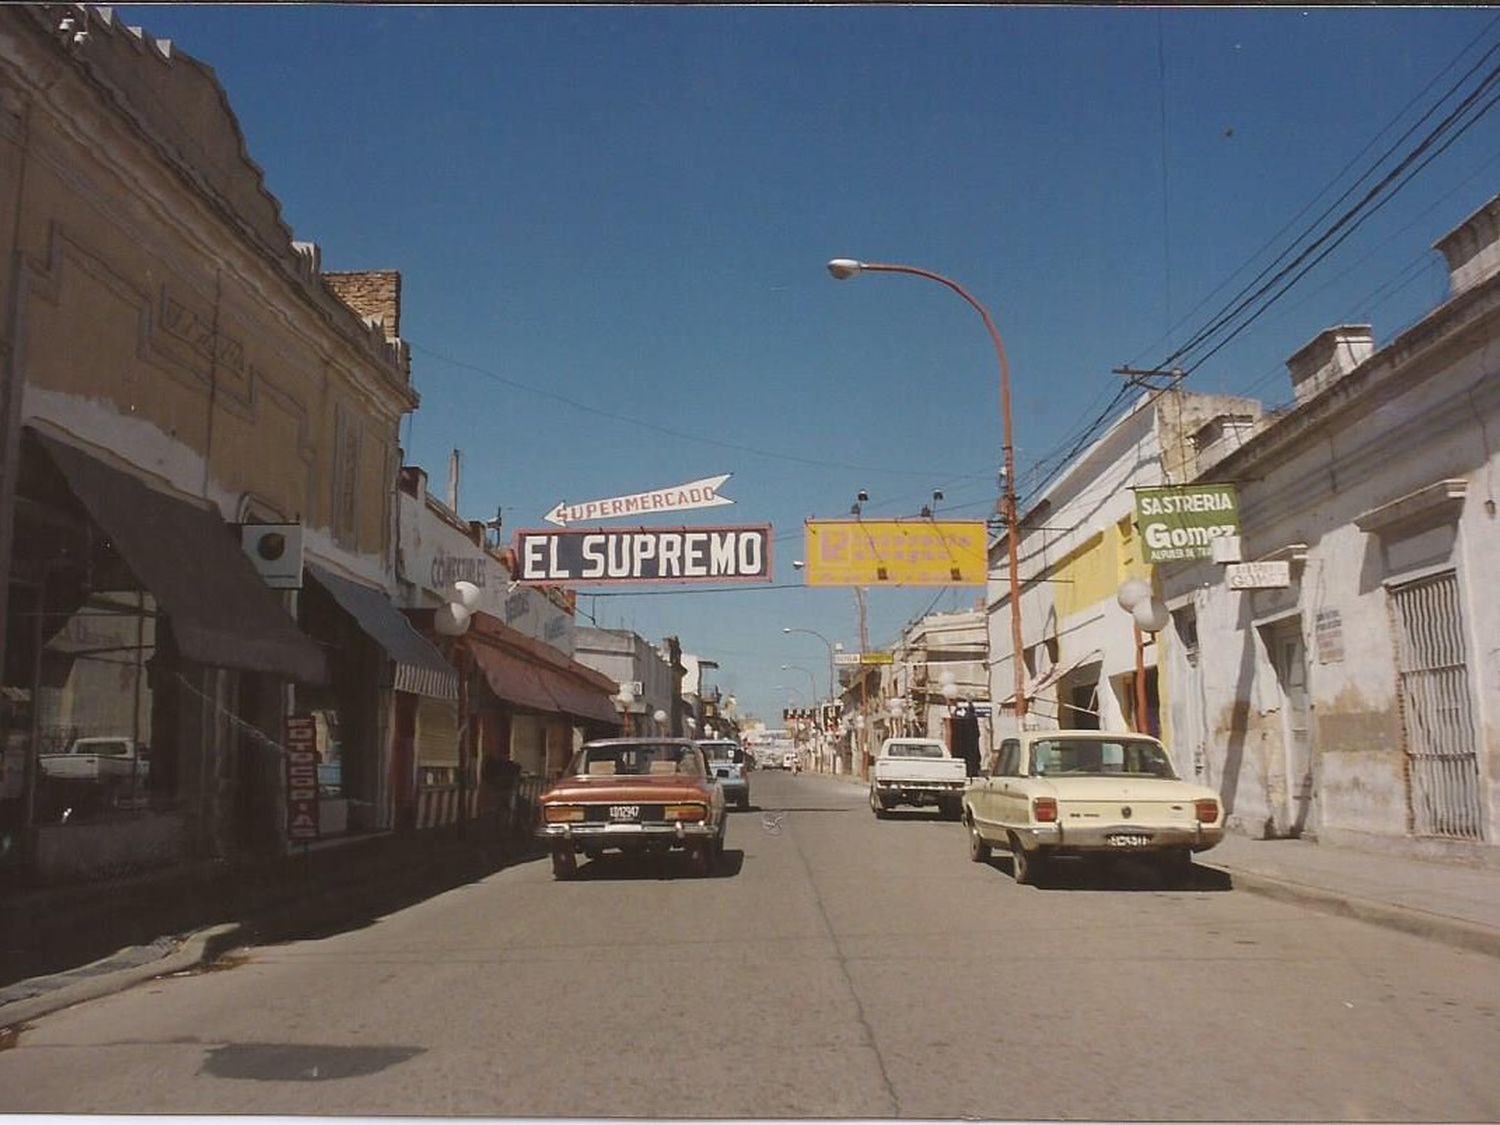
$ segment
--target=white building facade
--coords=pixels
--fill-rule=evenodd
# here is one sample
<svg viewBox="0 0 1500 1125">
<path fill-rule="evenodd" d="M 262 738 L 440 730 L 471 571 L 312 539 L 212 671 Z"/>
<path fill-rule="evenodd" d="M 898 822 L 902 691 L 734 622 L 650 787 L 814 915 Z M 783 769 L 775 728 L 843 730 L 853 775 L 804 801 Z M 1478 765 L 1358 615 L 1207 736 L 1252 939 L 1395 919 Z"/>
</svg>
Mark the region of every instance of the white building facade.
<svg viewBox="0 0 1500 1125">
<path fill-rule="evenodd" d="M 1262 588 L 1231 589 L 1229 567 L 1207 562 L 1162 567 L 1157 579 L 1173 615 L 1166 648 L 1166 717 L 1169 736 L 1203 758 L 1207 781 L 1222 792 L 1232 825 L 1258 836 L 1305 835 L 1336 842 L 1494 862 L 1500 707 L 1500 608 L 1490 594 L 1500 567 L 1496 488 L 1500 461 L 1500 204 L 1497 197 L 1437 244 L 1450 265 L 1450 296 L 1440 307 L 1378 352 L 1366 325 L 1327 330 L 1289 360 L 1297 406 L 1206 470 L 1204 479 L 1238 484 L 1242 560 L 1286 563 Z"/>
</svg>

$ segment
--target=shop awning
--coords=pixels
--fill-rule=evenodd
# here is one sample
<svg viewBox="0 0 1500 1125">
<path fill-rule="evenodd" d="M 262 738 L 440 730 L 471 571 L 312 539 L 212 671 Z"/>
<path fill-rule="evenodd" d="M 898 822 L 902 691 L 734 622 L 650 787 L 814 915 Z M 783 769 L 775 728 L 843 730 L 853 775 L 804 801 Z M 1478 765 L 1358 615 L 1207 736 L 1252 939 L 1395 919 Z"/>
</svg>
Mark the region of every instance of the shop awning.
<svg viewBox="0 0 1500 1125">
<path fill-rule="evenodd" d="M 560 710 L 572 716 L 601 724 L 619 726 L 623 720 L 608 695 L 598 689 L 576 682 L 562 673 L 552 672 L 547 685 L 557 699 Z"/>
<path fill-rule="evenodd" d="M 586 722 L 618 727 L 623 721 L 612 700 L 612 681 L 597 671 L 481 612 L 471 618 L 468 646 L 480 666 L 493 693 L 503 701 L 532 710 L 569 716 Z"/>
<path fill-rule="evenodd" d="M 483 673 L 492 692 L 502 701 L 536 711 L 551 713 L 559 710 L 557 702 L 551 693 L 544 687 L 538 668 L 521 658 L 495 646 L 479 643 L 470 646 L 470 650 Z"/>
<path fill-rule="evenodd" d="M 190 661 L 210 666 L 268 673 L 304 683 L 323 683 L 326 678 L 325 659 L 317 645 L 302 633 L 274 593 L 267 588 L 218 513 L 155 491 L 142 481 L 50 436 L 31 431 L 83 507 L 108 537 L 127 566 L 168 615 L 178 650 Z"/>
<path fill-rule="evenodd" d="M 456 699 L 458 695 L 458 675 L 433 644 L 419 633 L 381 590 L 363 585 L 341 577 L 314 563 L 306 563 L 305 571 L 395 663 L 394 687 L 398 690 L 435 698 Z"/>
</svg>

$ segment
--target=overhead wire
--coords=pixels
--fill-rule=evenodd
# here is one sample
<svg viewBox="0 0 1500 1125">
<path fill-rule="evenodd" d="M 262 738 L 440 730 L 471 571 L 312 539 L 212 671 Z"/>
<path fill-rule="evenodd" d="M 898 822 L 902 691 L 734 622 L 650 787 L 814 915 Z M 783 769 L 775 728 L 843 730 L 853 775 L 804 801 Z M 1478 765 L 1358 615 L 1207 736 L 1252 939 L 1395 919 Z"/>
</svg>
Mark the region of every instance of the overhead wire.
<svg viewBox="0 0 1500 1125">
<path fill-rule="evenodd" d="M 761 447 L 732 442 L 680 430 L 641 418 L 597 407 L 562 394 L 532 385 L 503 375 L 490 369 L 449 356 L 416 341 L 406 340 L 407 345 L 414 351 L 456 368 L 474 373 L 506 386 L 531 393 L 592 415 L 636 426 L 670 437 L 765 458 L 824 468 L 834 468 L 890 475 L 911 476 L 940 475 L 930 470 L 896 468 L 889 464 L 876 466 L 855 464 L 768 450 Z M 966 479 L 985 479 L 976 474 Z"/>
<path fill-rule="evenodd" d="M 1437 148 L 1407 173 L 1390 193 L 1352 221 L 1346 230 L 1272 294 L 1260 307 L 1211 349 L 1192 362 L 1187 371 L 1192 372 L 1225 347 L 1265 314 L 1275 302 L 1348 239 L 1370 218 L 1376 214 L 1424 169 L 1461 138 L 1475 124 L 1500 103 L 1500 94 L 1496 94 Z M 1410 166 L 1412 160 L 1441 134 L 1435 130 L 1401 165 L 1366 195 L 1360 206 L 1369 201 L 1388 183 Z M 1310 247 L 1289 266 L 1288 270 L 1302 261 L 1311 250 L 1332 235 L 1332 230 Z M 1486 81 L 1483 90 L 1500 80 L 1500 67 L 1496 67 Z M 1273 279 L 1273 283 L 1286 275 L 1285 269 Z M 1466 99 L 1464 109 L 1473 104 L 1470 99 Z M 1439 128 L 1446 132 L 1446 123 Z"/>
<path fill-rule="evenodd" d="M 1240 266 L 1198 302 L 1157 341 L 1141 351 L 1128 365 L 1133 366 L 1194 317 L 1211 300 L 1272 247 L 1331 190 L 1335 187 L 1379 140 L 1390 131 L 1447 74 L 1500 22 L 1500 17 L 1495 18 L 1460 50 L 1458 54 L 1419 91 L 1343 166 L 1337 174 Z M 1299 234 L 1255 277 L 1230 298 L 1225 307 L 1237 301 L 1300 242 L 1310 234 L 1322 220 L 1372 174 L 1389 155 L 1493 54 L 1497 47 L 1491 47 L 1429 110 L 1411 126 L 1315 220 Z M 1170 358 L 1158 366 L 1165 367 L 1172 362 Z"/>
<path fill-rule="evenodd" d="M 1352 206 L 1270 278 L 1217 315 L 1158 365 L 1165 368 L 1204 347 L 1214 337 L 1259 301 L 1261 306 L 1206 355 L 1200 355 L 1187 366 L 1188 371 L 1198 367 L 1265 312 L 1274 302 L 1401 191 L 1411 180 L 1477 123 L 1495 104 L 1494 98 L 1461 124 L 1459 122 L 1500 77 L 1500 66 L 1496 67 L 1408 153 Z M 1291 246 L 1241 290 L 1242 295 L 1290 252 Z M 1498 42 L 1484 58 L 1500 50 Z M 1383 163 L 1392 150 L 1388 150 L 1376 164 Z M 1353 192 L 1351 187 L 1335 204 Z M 1441 139 L 1442 145 L 1427 155 Z M 1467 81 L 1472 69 L 1459 82 Z M 1420 120 L 1425 121 L 1436 107 Z M 1454 134 L 1442 140 L 1451 129 Z M 1292 274 L 1290 283 L 1281 285 Z M 1452 89 L 1442 100 L 1452 96 Z"/>
</svg>

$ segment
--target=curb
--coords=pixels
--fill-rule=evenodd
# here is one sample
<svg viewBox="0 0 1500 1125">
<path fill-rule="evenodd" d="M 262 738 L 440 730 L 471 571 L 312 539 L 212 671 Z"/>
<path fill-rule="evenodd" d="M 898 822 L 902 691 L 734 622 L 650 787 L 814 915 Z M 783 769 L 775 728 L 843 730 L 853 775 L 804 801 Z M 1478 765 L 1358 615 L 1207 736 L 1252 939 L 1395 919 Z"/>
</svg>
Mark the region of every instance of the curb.
<svg viewBox="0 0 1500 1125">
<path fill-rule="evenodd" d="M 1399 931 L 1477 953 L 1500 958 L 1500 933 L 1489 927 L 1417 909 L 1371 900 L 1286 879 L 1267 876 L 1237 867 L 1207 862 L 1199 859 L 1196 864 L 1221 872 L 1230 878 L 1234 889 Z"/>
<path fill-rule="evenodd" d="M 145 981 L 183 971 L 215 960 L 228 950 L 240 943 L 242 928 L 239 923 L 226 923 L 199 930 L 187 936 L 177 950 L 153 961 L 79 981 L 35 997 L 0 1006 L 0 1028 L 12 1027 L 74 1005 L 119 992 Z"/>
</svg>

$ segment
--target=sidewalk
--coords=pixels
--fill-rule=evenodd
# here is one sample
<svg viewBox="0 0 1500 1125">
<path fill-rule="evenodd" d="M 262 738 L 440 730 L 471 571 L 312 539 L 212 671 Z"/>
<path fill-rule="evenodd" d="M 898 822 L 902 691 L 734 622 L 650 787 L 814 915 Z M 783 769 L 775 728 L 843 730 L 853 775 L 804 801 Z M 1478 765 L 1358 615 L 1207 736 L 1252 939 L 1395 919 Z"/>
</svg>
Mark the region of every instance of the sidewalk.
<svg viewBox="0 0 1500 1125">
<path fill-rule="evenodd" d="M 1196 857 L 1197 865 L 1227 873 L 1234 888 L 1373 923 L 1478 952 L 1500 957 L 1500 868 L 1467 866 L 1452 862 L 1412 858 L 1299 839 L 1262 840 L 1230 833 L 1218 846 Z M 856 778 L 813 774 L 808 776 L 863 789 L 866 783 Z"/>
<path fill-rule="evenodd" d="M 0 903 L 0 1030 L 158 976 L 196 970 L 236 948 L 363 926 L 383 915 L 541 854 L 528 844 L 481 831 L 473 821 L 466 837 L 450 827 L 407 836 L 381 835 L 343 847 L 242 868 L 213 871 L 186 869 L 152 878 L 20 892 Z"/>
</svg>

